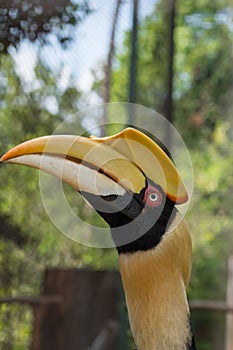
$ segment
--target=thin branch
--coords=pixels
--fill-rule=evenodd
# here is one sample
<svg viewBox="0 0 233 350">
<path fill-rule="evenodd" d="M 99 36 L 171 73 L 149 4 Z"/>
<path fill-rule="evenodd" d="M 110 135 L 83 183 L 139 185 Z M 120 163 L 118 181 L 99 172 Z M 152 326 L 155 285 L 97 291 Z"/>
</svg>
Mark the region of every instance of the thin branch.
<svg viewBox="0 0 233 350">
<path fill-rule="evenodd" d="M 215 301 L 207 300 L 194 300 L 189 303 L 191 309 L 194 310 L 201 310 L 216 311 L 229 312 L 233 312 L 233 305 L 230 305 L 224 302 Z"/>
<path fill-rule="evenodd" d="M 0 305 L 3 304 L 13 304 L 11 303 L 26 304 L 32 306 L 42 305 L 49 304 L 57 304 L 62 302 L 62 297 L 58 295 L 47 295 L 45 296 L 38 296 L 36 297 L 32 296 L 14 297 L 10 297 L 0 298 Z"/>
</svg>

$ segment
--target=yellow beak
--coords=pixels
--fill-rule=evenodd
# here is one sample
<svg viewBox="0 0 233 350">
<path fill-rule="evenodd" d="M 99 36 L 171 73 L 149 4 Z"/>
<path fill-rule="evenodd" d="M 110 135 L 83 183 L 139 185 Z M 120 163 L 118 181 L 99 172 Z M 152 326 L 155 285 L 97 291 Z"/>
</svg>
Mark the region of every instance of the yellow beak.
<svg viewBox="0 0 233 350">
<path fill-rule="evenodd" d="M 40 169 L 60 178 L 78 190 L 101 195 L 105 195 L 113 193 L 122 194 L 126 191 L 131 191 L 138 194 L 146 185 L 146 178 L 150 179 L 156 184 L 160 185 L 168 197 L 178 204 L 185 203 L 188 199 L 188 195 L 184 184 L 176 168 L 173 163 L 166 154 L 154 141 L 138 130 L 132 128 L 128 128 L 112 136 L 100 138 L 93 137 L 89 138 L 80 136 L 64 135 L 56 135 L 37 138 L 23 143 L 15 147 L 2 156 L 1 161 L 10 163 L 23 164 Z"/>
</svg>

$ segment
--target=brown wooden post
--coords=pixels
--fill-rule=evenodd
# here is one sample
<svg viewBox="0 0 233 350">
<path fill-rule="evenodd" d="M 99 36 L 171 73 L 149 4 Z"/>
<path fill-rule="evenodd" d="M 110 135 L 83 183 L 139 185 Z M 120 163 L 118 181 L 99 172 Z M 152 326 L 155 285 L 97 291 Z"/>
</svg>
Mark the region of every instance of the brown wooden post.
<svg viewBox="0 0 233 350">
<path fill-rule="evenodd" d="M 229 312 L 229 310 L 226 314 L 226 342 L 225 349 L 228 350 L 233 350 L 233 312 Z M 228 260 L 228 272 L 227 291 L 227 303 L 229 306 L 233 306 L 233 256 L 230 256 Z"/>
<path fill-rule="evenodd" d="M 57 295 L 62 298 L 62 302 L 58 303 L 44 304 L 35 308 L 34 332 L 32 346 L 32 350 L 86 350 L 95 343 L 95 339 L 101 338 L 101 332 L 105 335 L 109 333 L 112 337 L 106 340 L 108 344 L 108 349 L 115 350 L 118 348 L 117 338 L 119 338 L 119 331 L 120 327 L 117 327 L 120 321 L 119 311 L 120 289 L 120 278 L 118 272 L 102 271 L 87 271 L 72 269 L 50 269 L 45 272 L 44 291 L 43 295 Z M 113 329 L 109 329 L 109 324 L 114 325 Z"/>
</svg>

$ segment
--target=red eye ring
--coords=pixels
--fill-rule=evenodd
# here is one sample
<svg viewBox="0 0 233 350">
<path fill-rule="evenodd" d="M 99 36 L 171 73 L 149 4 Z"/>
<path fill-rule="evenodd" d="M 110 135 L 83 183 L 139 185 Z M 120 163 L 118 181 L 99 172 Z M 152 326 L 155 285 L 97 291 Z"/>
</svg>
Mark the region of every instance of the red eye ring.
<svg viewBox="0 0 233 350">
<path fill-rule="evenodd" d="M 145 192 L 144 198 L 144 202 L 145 202 L 147 206 L 153 207 L 157 207 L 161 205 L 163 202 L 163 198 L 162 194 L 159 189 L 153 186 L 149 185 Z"/>
</svg>

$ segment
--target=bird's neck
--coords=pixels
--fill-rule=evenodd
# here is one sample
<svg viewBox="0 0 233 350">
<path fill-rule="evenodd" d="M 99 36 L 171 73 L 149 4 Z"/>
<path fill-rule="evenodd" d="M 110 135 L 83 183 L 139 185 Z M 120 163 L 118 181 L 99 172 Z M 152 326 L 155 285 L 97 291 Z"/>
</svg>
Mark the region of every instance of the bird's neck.
<svg viewBox="0 0 233 350">
<path fill-rule="evenodd" d="M 131 328 L 138 350 L 186 350 L 191 348 L 192 335 L 191 334 L 189 309 L 186 294 L 186 289 L 189 279 L 191 260 L 191 242 L 189 232 L 187 226 L 183 221 L 176 230 L 170 233 L 166 233 L 160 243 L 155 247 L 147 251 L 138 251 L 134 253 L 124 254 L 120 254 L 119 260 L 122 279 L 125 292 Z"/>
</svg>

